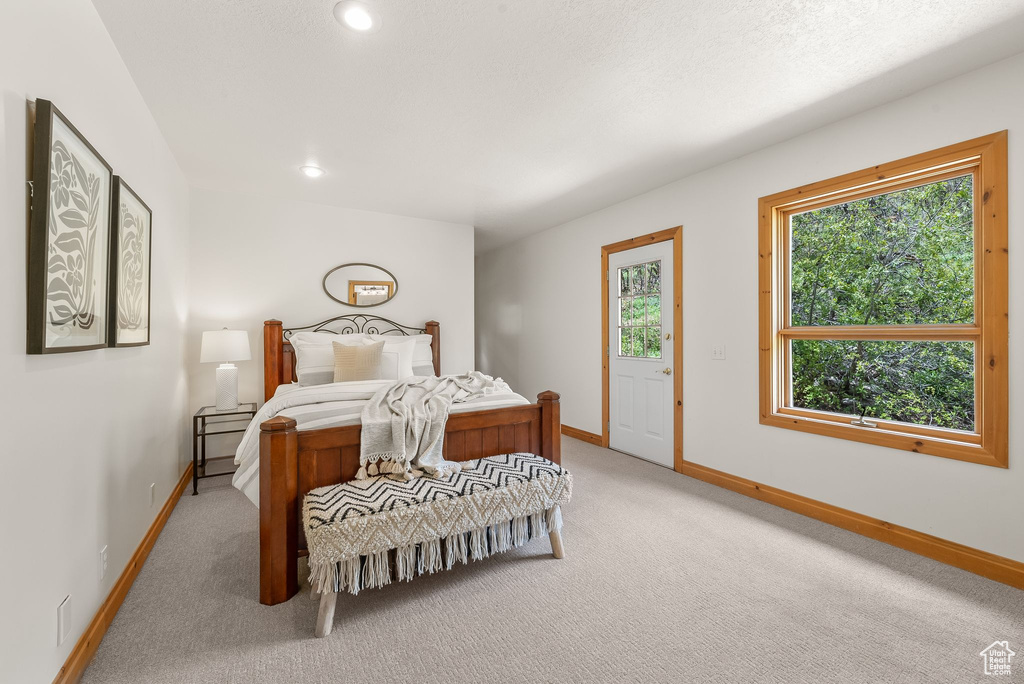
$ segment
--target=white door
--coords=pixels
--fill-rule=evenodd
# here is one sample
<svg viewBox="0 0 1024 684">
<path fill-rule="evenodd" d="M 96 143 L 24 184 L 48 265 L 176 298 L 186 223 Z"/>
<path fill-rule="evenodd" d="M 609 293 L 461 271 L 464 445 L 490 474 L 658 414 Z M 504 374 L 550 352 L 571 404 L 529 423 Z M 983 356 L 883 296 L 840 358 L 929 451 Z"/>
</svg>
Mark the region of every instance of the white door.
<svg viewBox="0 0 1024 684">
<path fill-rule="evenodd" d="M 673 242 L 669 240 L 609 255 L 608 285 L 609 289 L 609 407 L 610 411 L 609 444 L 611 448 L 672 468 L 674 464 L 674 390 L 673 376 L 676 368 L 673 322 Z"/>
</svg>

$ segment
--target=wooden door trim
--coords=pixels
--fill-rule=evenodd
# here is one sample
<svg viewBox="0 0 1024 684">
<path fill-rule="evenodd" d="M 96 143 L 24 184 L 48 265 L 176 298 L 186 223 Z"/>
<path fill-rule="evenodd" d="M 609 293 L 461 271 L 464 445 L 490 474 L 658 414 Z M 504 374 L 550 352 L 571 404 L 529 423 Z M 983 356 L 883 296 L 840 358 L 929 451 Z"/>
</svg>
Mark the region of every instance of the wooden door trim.
<svg viewBox="0 0 1024 684">
<path fill-rule="evenodd" d="M 671 240 L 673 244 L 674 278 L 672 285 L 673 291 L 673 314 L 675 371 L 673 383 L 674 405 L 673 417 L 674 471 L 683 472 L 683 458 L 682 430 L 683 422 L 683 355 L 682 280 L 682 225 L 602 246 L 601 254 L 602 345 L 605 350 L 602 360 L 602 419 L 601 446 L 609 447 L 609 423 L 610 419 L 609 396 L 610 345 L 609 332 L 609 255 L 615 253 Z"/>
</svg>

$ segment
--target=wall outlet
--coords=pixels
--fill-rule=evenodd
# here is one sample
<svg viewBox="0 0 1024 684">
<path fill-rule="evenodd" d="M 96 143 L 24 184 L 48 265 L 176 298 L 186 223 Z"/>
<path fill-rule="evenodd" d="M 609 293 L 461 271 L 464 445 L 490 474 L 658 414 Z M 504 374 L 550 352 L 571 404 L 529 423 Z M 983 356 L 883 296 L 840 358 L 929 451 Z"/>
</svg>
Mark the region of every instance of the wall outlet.
<svg viewBox="0 0 1024 684">
<path fill-rule="evenodd" d="M 99 579 L 103 581 L 108 565 L 108 548 L 106 544 L 99 550 Z"/>
<path fill-rule="evenodd" d="M 726 360 L 726 349 L 725 345 L 713 345 L 711 349 L 711 360 Z"/>
<path fill-rule="evenodd" d="M 69 594 L 59 605 L 57 611 L 58 639 L 58 646 L 62 645 L 69 635 L 71 626 L 71 597 Z"/>
<path fill-rule="evenodd" d="M 155 504 L 155 483 L 151 483 L 149 490 L 149 502 L 151 507 Z"/>
</svg>

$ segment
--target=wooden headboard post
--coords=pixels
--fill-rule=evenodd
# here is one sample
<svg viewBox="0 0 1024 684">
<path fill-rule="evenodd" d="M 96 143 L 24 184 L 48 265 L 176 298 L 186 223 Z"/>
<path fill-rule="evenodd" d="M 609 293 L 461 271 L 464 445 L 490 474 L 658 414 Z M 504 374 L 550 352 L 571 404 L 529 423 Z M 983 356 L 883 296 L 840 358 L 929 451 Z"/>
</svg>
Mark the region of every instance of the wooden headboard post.
<svg viewBox="0 0 1024 684">
<path fill-rule="evenodd" d="M 432 320 L 425 323 L 425 330 L 427 334 L 431 335 L 432 339 L 431 343 L 432 355 L 432 361 L 435 375 L 440 376 L 441 372 L 440 332 L 440 324 L 436 321 Z"/>
<path fill-rule="evenodd" d="M 283 330 L 281 321 L 272 319 L 264 322 L 264 370 L 265 402 L 273 397 L 278 386 L 284 382 L 282 378 L 283 352 L 282 348 L 283 342 Z"/>
<path fill-rule="evenodd" d="M 542 392 L 538 395 L 538 404 L 541 409 L 541 455 L 557 464 L 561 464 L 560 453 L 560 438 L 561 434 L 560 411 L 560 395 L 550 390 Z"/>
</svg>

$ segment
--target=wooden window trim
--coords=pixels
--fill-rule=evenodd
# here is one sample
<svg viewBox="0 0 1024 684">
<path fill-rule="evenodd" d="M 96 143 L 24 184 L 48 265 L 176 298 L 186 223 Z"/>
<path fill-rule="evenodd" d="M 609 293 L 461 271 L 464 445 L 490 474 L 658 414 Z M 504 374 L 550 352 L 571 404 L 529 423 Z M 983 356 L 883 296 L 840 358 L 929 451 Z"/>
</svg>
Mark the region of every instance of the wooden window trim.
<svg viewBox="0 0 1024 684">
<path fill-rule="evenodd" d="M 1007 131 L 1001 132 L 764 197 L 759 199 L 759 310 L 760 424 L 773 426 L 998 467 L 1008 467 L 1008 226 Z M 789 215 L 969 173 L 975 174 L 975 324 L 872 326 L 787 326 L 789 301 L 787 228 Z M 976 433 L 870 419 L 871 426 L 851 425 L 849 415 L 786 407 L 789 377 L 787 347 L 795 339 L 841 339 L 971 341 L 975 343 Z"/>
</svg>

